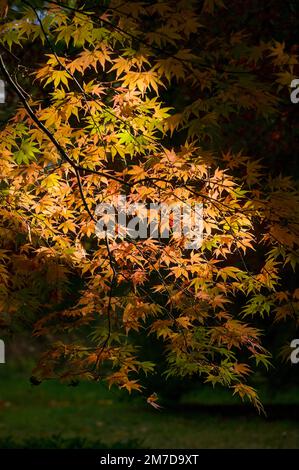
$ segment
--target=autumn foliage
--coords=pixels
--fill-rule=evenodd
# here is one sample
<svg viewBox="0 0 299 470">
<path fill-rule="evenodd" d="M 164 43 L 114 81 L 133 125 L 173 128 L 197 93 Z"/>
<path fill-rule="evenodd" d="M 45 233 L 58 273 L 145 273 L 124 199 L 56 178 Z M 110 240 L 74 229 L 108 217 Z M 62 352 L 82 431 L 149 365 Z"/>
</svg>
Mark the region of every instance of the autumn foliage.
<svg viewBox="0 0 299 470">
<path fill-rule="evenodd" d="M 152 335 L 163 341 L 168 364 L 166 374 L 186 378 L 197 375 L 213 385 L 219 383 L 262 408 L 256 390 L 246 383 L 246 376 L 259 367 L 268 367 L 272 357 L 262 343 L 263 332 L 256 320 L 268 317 L 274 322 L 284 320 L 298 324 L 299 290 L 284 283 L 296 269 L 299 260 L 298 241 L 298 189 L 291 177 L 270 170 L 267 147 L 250 156 L 235 123 L 257 120 L 262 131 L 280 113 L 281 100 L 288 100 L 288 89 L 298 63 L 296 55 L 275 39 L 261 40 L 244 28 L 219 31 L 222 15 L 229 15 L 230 3 L 221 0 L 145 2 L 111 0 L 81 7 L 78 2 L 14 2 L 0 28 L 2 73 L 10 90 L 19 101 L 0 133 L 0 293 L 0 326 L 9 334 L 19 325 L 31 329 L 34 335 L 45 336 L 47 346 L 33 374 L 39 380 L 58 378 L 65 382 L 100 379 L 126 389 L 143 391 L 139 378 L 155 371 L 155 364 L 144 357 L 134 335 Z M 171 237 L 167 240 L 96 237 L 96 206 L 102 202 L 113 202 L 121 194 L 131 202 L 203 203 L 204 237 L 201 247 L 191 250 L 185 249 L 183 237 Z M 33 50 L 29 63 L 22 63 L 23 52 Z M 245 150 L 233 148 L 231 137 Z"/>
</svg>

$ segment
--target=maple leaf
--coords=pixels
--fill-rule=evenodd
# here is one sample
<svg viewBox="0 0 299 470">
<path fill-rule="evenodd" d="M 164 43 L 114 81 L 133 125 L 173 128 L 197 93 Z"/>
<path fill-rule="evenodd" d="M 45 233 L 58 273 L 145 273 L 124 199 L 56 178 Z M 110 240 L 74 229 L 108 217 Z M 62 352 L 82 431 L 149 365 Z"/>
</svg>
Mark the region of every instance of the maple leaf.
<svg viewBox="0 0 299 470">
<path fill-rule="evenodd" d="M 152 393 L 147 399 L 147 403 L 153 407 L 154 408 L 158 410 L 162 409 L 163 407 L 157 403 L 158 399 L 158 397 L 156 393 Z"/>
</svg>

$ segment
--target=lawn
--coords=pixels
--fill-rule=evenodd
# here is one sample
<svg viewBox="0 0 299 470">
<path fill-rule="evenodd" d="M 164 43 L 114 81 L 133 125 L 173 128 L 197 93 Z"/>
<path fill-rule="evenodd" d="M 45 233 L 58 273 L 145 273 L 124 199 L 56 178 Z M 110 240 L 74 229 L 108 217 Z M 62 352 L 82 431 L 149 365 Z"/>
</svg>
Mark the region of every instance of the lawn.
<svg viewBox="0 0 299 470">
<path fill-rule="evenodd" d="M 242 408 L 238 409 L 238 414 L 220 410 L 212 406 L 219 400 L 230 405 L 235 402 L 226 393 L 214 392 L 212 388 L 206 388 L 188 395 L 179 407 L 166 407 L 159 411 L 155 410 L 139 399 L 131 399 L 117 391 L 108 391 L 103 385 L 83 383 L 76 387 L 70 387 L 53 382 L 44 383 L 38 386 L 32 386 L 28 379 L 28 371 L 11 369 L 3 365 L 0 369 L 0 440 L 4 448 L 3 440 L 9 436 L 15 441 L 20 443 L 26 439 L 47 439 L 54 435 L 66 439 L 80 438 L 100 442 L 109 446 L 137 442 L 143 447 L 158 448 L 299 448 L 299 426 L 294 417 L 279 419 L 266 418 Z"/>
</svg>

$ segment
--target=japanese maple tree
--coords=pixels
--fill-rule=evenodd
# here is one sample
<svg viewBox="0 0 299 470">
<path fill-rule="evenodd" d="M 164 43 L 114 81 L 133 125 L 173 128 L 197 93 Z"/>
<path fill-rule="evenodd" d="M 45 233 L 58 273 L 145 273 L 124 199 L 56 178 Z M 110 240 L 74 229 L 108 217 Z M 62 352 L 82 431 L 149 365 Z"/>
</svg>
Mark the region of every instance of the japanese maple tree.
<svg viewBox="0 0 299 470">
<path fill-rule="evenodd" d="M 0 27 L 1 73 L 17 102 L 0 131 L 0 326 L 9 333 L 17 323 L 29 325 L 35 335 L 51 338 L 51 343 L 40 359 L 34 374 L 38 381 L 55 377 L 67 382 L 77 380 L 105 380 L 129 391 L 142 389 L 140 377 L 155 371 L 155 364 L 145 359 L 132 334 L 156 336 L 163 341 L 168 365 L 165 374 L 184 377 L 199 375 L 207 382 L 224 385 L 262 409 L 256 390 L 246 383 L 246 376 L 259 367 L 268 367 L 271 355 L 261 342 L 263 331 L 257 327 L 256 318 L 270 317 L 273 321 L 286 320 L 298 324 L 299 290 L 285 285 L 285 276 L 296 270 L 299 258 L 298 243 L 298 186 L 292 177 L 271 171 L 266 148 L 257 148 L 256 154 L 248 155 L 239 125 L 246 126 L 255 121 L 262 131 L 281 114 L 281 103 L 289 101 L 289 87 L 298 63 L 296 52 L 271 37 L 260 40 L 254 31 L 238 24 L 230 29 L 231 10 L 249 2 L 228 2 L 224 0 L 143 2 L 113 0 L 100 2 L 59 1 L 26 1 L 3 6 L 3 19 Z M 203 204 L 203 240 L 200 246 L 186 250 L 185 235 L 166 239 L 96 236 L 96 207 L 103 202 L 112 204 L 118 196 L 125 196 L 130 203 Z"/>
</svg>

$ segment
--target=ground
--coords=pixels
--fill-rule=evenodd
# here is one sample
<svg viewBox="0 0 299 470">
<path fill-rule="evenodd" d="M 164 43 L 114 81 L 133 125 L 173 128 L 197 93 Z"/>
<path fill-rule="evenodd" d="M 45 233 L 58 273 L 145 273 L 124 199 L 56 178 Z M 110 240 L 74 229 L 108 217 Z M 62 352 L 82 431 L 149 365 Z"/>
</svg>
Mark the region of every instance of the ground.
<svg viewBox="0 0 299 470">
<path fill-rule="evenodd" d="M 227 393 L 207 388 L 193 392 L 184 398 L 183 403 L 176 407 L 167 406 L 159 411 L 149 406 L 139 399 L 131 399 L 117 391 L 110 392 L 103 385 L 83 383 L 76 387 L 70 387 L 53 382 L 47 382 L 35 387 L 30 384 L 28 371 L 0 366 L 0 439 L 1 447 L 9 446 L 8 442 L 20 443 L 27 440 L 27 445 L 47 446 L 68 445 L 75 446 L 78 439 L 82 443 L 86 439 L 86 447 L 89 441 L 106 445 L 159 448 L 299 448 L 299 425 L 292 413 L 287 414 L 289 419 L 272 416 L 259 416 L 255 411 L 240 407 L 236 408 L 234 402 Z M 293 392 L 284 398 L 289 404 L 297 394 Z M 222 404 L 222 408 L 214 407 L 218 400 Z M 71 444 L 66 444 L 72 438 Z"/>
</svg>

